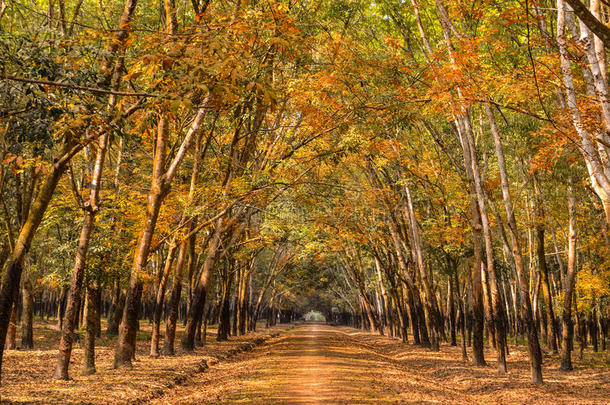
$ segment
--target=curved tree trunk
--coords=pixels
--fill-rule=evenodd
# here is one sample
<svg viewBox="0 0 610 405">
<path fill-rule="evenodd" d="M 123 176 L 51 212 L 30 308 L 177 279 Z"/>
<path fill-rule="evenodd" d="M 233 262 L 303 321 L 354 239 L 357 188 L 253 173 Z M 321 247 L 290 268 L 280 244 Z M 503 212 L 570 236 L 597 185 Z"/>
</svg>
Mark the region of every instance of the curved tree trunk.
<svg viewBox="0 0 610 405">
<path fill-rule="evenodd" d="M 29 211 L 27 218 L 22 227 L 14 249 L 10 256 L 4 264 L 2 280 L 0 287 L 0 378 L 3 354 L 13 306 L 18 294 L 25 257 L 29 251 L 33 239 L 38 229 L 60 179 L 67 168 L 68 161 L 81 149 L 82 145 L 73 145 L 66 141 L 63 146 L 63 155 L 57 159 L 37 194 L 36 198 Z"/>
</svg>

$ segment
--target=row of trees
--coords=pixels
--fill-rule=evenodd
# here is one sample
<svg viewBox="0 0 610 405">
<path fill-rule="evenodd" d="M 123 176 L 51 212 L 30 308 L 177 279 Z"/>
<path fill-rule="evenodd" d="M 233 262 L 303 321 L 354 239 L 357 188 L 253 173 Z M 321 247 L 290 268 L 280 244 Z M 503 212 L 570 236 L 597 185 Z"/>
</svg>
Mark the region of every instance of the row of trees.
<svg viewBox="0 0 610 405">
<path fill-rule="evenodd" d="M 34 6 L 1 2 L 0 21 L 2 32 L 1 132 L 2 284 L 0 288 L 0 347 L 4 344 L 19 311 L 25 331 L 30 330 L 36 300 L 41 314 L 58 311 L 61 334 L 55 378 L 67 379 L 78 320 L 85 326 L 86 372 L 95 372 L 95 338 L 105 312 L 110 333 L 118 333 L 115 367 L 132 367 L 139 318 L 152 320 L 151 356 L 173 355 L 178 320 L 186 322 L 181 347 L 193 350 L 209 320 L 219 319 L 219 339 L 252 330 L 266 307 L 272 324 L 278 311 L 324 303 L 329 319 L 358 320 L 365 327 L 438 350 L 440 343 L 461 344 L 465 359 L 470 342 L 474 364 L 484 365 L 485 332 L 497 355 L 498 372 L 507 372 L 508 339 L 526 335 L 533 383 L 542 383 L 542 350 L 561 351 L 561 369 L 570 370 L 574 323 L 581 345 L 605 346 L 608 329 L 608 257 L 610 116 L 605 48 L 606 7 L 598 2 L 498 1 L 311 1 L 159 2 L 159 8 L 145 8 L 131 0 L 101 10 L 96 2 L 57 0 Z"/>
<path fill-rule="evenodd" d="M 607 88 L 605 48 L 584 17 L 559 0 L 555 8 L 543 1 L 524 5 L 516 2 L 411 2 L 412 7 L 376 4 L 387 13 L 381 22 L 371 15 L 355 29 L 345 70 L 352 66 L 368 66 L 350 102 L 368 110 L 366 125 L 359 127 L 361 137 L 344 140 L 352 152 L 341 161 L 341 171 L 332 174 L 338 183 L 349 186 L 328 206 L 332 213 L 322 221 L 336 255 L 336 265 L 345 275 L 342 289 L 358 292 L 355 306 L 373 331 L 399 333 L 406 342 L 408 324 L 415 341 L 437 350 L 442 339 L 455 345 L 458 326 L 462 333 L 463 355 L 467 359 L 466 342 L 471 342 L 473 364 L 484 365 L 484 330 L 497 355 L 498 372 L 507 372 L 508 336 L 526 335 L 533 383 L 542 383 L 542 338 L 548 351 L 561 353 L 561 370 L 572 370 L 573 331 L 576 324 L 582 352 L 589 338 L 596 352 L 600 345 L 605 351 L 608 332 L 608 285 L 607 258 L 609 217 L 605 183 L 609 168 L 606 119 Z M 385 46 L 376 54 L 360 26 L 385 26 Z M 593 1 L 586 10 L 604 28 L 605 6 Z"/>
<path fill-rule="evenodd" d="M 108 332 L 118 334 L 115 367 L 132 367 L 139 318 L 150 317 L 152 323 L 151 356 L 160 356 L 161 324 L 165 321 L 163 354 L 173 355 L 178 317 L 186 322 L 181 347 L 192 351 L 208 319 L 220 319 L 218 337 L 225 340 L 231 331 L 230 312 L 234 314 L 233 333 L 242 334 L 255 328 L 257 319 L 268 312 L 268 323 L 274 323 L 281 303 L 291 301 L 290 289 L 280 281 L 297 255 L 294 235 L 269 223 L 265 208 L 297 183 L 305 169 L 294 164 L 303 148 L 328 132 L 331 112 L 306 100 L 303 79 L 296 76 L 309 58 L 303 33 L 296 27 L 289 4 L 196 4 L 181 13 L 173 2 L 163 2 L 161 10 L 139 10 L 136 1 L 126 1 L 121 14 L 119 4 L 114 5 L 118 23 L 96 27 L 95 3 L 59 4 L 59 14 L 50 2 L 46 13 L 33 13 L 31 24 L 25 27 L 20 6 L 9 7 L 1 20 L 7 34 L 3 44 L 3 92 L 6 96 L 3 129 L 3 207 L 5 232 L 3 281 L 0 293 L 0 335 L 3 345 L 17 312 L 23 312 L 23 329 L 31 332 L 34 289 L 46 303 L 46 311 L 58 310 L 61 335 L 55 378 L 66 379 L 79 318 L 85 327 L 86 374 L 95 372 L 95 338 L 100 329 L 100 303 L 108 309 Z M 20 289 L 24 300 L 21 310 L 17 304 Z M 91 61 L 101 59 L 98 68 Z"/>
</svg>

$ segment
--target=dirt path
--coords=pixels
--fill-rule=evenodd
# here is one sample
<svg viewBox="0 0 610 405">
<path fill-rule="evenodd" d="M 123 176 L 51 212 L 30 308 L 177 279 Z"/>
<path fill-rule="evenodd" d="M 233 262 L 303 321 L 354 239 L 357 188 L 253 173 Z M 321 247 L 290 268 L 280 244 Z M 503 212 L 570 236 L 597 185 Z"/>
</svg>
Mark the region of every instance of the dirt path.
<svg viewBox="0 0 610 405">
<path fill-rule="evenodd" d="M 174 388 L 152 403 L 159 404 L 376 404 L 380 403 L 421 404 L 596 404 L 607 404 L 610 385 L 610 371 L 605 367 L 579 367 L 571 373 L 558 372 L 555 358 L 545 358 L 545 383 L 542 387 L 529 383 L 529 366 L 525 350 L 513 351 L 509 357 L 509 374 L 497 375 L 493 362 L 494 353 L 486 349 L 487 367 L 474 367 L 468 362 L 461 361 L 460 348 L 443 345 L 439 352 L 432 352 L 424 348 L 346 327 L 332 327 L 320 324 L 303 324 L 271 340 L 250 352 L 241 353 L 229 361 L 222 361 L 203 373 L 197 374 L 184 385 Z"/>
<path fill-rule="evenodd" d="M 154 403 L 237 403 L 260 404 L 341 404 L 392 403 L 453 402 L 459 398 L 463 401 L 468 400 L 465 396 L 435 383 L 432 390 L 429 381 L 413 379 L 409 383 L 415 389 L 409 393 L 409 401 L 405 401 L 404 384 L 404 368 L 391 359 L 380 354 L 345 331 L 319 324 L 307 324 L 294 329 L 272 342 L 243 355 L 231 362 L 219 364 L 196 378 L 187 385 L 178 387 Z"/>
</svg>

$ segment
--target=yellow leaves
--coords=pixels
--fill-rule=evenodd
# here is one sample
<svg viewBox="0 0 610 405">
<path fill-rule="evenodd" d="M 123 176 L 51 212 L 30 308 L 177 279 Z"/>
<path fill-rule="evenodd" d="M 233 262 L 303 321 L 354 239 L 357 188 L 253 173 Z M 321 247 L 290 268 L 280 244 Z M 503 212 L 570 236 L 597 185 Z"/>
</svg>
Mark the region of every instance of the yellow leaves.
<svg viewBox="0 0 610 405">
<path fill-rule="evenodd" d="M 588 308 L 590 309 L 596 299 L 610 294 L 610 269 L 606 268 L 602 269 L 593 269 L 591 263 L 592 262 L 585 262 L 582 269 L 579 271 L 576 286 L 579 296 L 578 304 L 580 309 Z"/>
</svg>

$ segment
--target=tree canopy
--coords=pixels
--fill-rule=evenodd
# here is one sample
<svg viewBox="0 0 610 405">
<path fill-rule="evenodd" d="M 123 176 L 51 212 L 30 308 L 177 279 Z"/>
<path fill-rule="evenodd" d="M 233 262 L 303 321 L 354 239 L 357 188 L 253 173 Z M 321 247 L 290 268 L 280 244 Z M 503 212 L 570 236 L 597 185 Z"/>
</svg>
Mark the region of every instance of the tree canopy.
<svg viewBox="0 0 610 405">
<path fill-rule="evenodd" d="M 495 0 L 305 0 L 165 1 L 0 0 L 0 183 L 2 283 L 0 289 L 0 347 L 15 340 L 15 313 L 22 313 L 23 347 L 30 347 L 34 302 L 48 302 L 45 311 L 56 313 L 61 334 L 55 378 L 67 379 L 75 332 L 81 326 L 87 330 L 87 371 L 95 373 L 95 337 L 105 316 L 109 334 L 118 335 L 114 367 L 132 367 L 139 319 L 152 320 L 151 356 L 173 355 L 177 321 L 185 321 L 179 344 L 188 351 L 200 343 L 202 325 L 218 321 L 218 339 L 254 330 L 258 321 L 291 320 L 316 309 L 330 322 L 357 325 L 437 350 L 441 344 L 462 345 L 464 357 L 483 365 L 485 340 L 496 349 L 498 371 L 506 374 L 508 345 L 526 336 L 532 383 L 543 383 L 542 351 L 561 353 L 561 369 L 571 370 L 575 325 L 579 344 L 605 351 L 610 319 L 610 106 L 607 59 L 609 5 L 598 0 Z"/>
</svg>

